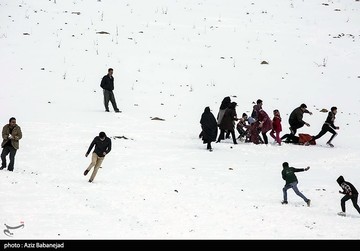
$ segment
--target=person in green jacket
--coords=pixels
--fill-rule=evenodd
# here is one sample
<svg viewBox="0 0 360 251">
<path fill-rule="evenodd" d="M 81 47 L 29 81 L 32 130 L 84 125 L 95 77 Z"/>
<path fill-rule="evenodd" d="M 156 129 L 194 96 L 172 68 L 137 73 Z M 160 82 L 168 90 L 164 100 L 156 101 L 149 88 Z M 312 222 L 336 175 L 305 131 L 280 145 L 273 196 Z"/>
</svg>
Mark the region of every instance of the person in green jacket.
<svg viewBox="0 0 360 251">
<path fill-rule="evenodd" d="M 310 168 L 309 166 L 305 168 L 299 168 L 289 167 L 289 165 L 287 161 L 282 164 L 283 168 L 282 173 L 282 177 L 286 182 L 284 187 L 283 188 L 283 199 L 282 204 L 288 204 L 287 197 L 287 190 L 291 188 L 293 189 L 296 194 L 304 200 L 307 204 L 307 206 L 310 206 L 310 199 L 307 198 L 299 191 L 297 186 L 298 182 L 295 172 L 301 172 L 309 170 Z"/>
</svg>

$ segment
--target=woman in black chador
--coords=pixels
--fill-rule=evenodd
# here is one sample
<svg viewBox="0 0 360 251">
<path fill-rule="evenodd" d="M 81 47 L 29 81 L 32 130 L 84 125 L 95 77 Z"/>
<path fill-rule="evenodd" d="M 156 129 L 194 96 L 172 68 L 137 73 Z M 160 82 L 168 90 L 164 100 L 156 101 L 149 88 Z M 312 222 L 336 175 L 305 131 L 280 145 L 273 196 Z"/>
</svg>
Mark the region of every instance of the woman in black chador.
<svg viewBox="0 0 360 251">
<path fill-rule="evenodd" d="M 200 136 L 202 138 L 204 145 L 206 142 L 207 146 L 208 151 L 212 151 L 211 142 L 215 141 L 217 136 L 217 130 L 218 132 L 217 126 L 217 122 L 214 116 L 211 112 L 209 107 L 206 107 L 201 117 L 200 123 L 201 125 L 202 131 L 200 135 Z"/>
</svg>

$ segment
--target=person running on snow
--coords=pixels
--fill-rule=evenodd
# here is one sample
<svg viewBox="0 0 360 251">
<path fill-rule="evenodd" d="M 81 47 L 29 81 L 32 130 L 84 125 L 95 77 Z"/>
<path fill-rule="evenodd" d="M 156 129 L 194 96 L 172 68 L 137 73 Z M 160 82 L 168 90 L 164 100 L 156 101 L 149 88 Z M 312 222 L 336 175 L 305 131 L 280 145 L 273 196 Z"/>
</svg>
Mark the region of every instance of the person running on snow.
<svg viewBox="0 0 360 251">
<path fill-rule="evenodd" d="M 331 143 L 333 139 L 337 136 L 337 132 L 334 130 L 338 130 L 339 128 L 339 127 L 334 125 L 335 117 L 335 116 L 337 113 L 337 107 L 333 106 L 335 107 L 332 107 L 330 112 L 329 112 L 327 117 L 323 125 L 321 130 L 316 136 L 312 136 L 312 140 L 314 140 L 318 139 L 328 132 L 332 133 L 332 135 L 328 142 L 326 144 L 330 146 L 330 147 L 334 147 L 335 146 Z"/>
<path fill-rule="evenodd" d="M 341 200 L 341 204 L 342 212 L 339 212 L 338 215 L 345 216 L 346 216 L 345 202 L 350 199 L 351 199 L 352 203 L 355 208 L 359 213 L 360 215 L 360 209 L 358 203 L 357 205 L 358 197 L 358 192 L 354 186 L 349 182 L 345 181 L 343 176 L 339 176 L 337 180 L 337 182 L 343 190 L 338 192 L 345 195 Z"/>
<path fill-rule="evenodd" d="M 105 157 L 111 150 L 111 139 L 106 136 L 105 132 L 100 132 L 99 135 L 94 138 L 89 147 L 87 153 L 86 151 L 85 157 L 87 157 L 94 146 L 95 146 L 95 148 L 92 154 L 92 160 L 90 164 L 86 170 L 84 172 L 84 176 L 86 176 L 93 166 L 94 168 L 93 172 L 89 180 L 90 183 L 93 182 L 98 170 L 100 167 Z"/>
</svg>

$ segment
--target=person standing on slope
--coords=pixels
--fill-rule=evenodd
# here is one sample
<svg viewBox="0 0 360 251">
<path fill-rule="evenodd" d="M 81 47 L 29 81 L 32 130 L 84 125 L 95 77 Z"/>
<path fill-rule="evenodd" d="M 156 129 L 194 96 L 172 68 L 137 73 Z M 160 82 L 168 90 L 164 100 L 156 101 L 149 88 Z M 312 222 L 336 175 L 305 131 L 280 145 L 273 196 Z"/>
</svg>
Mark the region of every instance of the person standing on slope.
<svg viewBox="0 0 360 251">
<path fill-rule="evenodd" d="M 351 199 L 352 202 L 354 207 L 358 212 L 360 215 L 360 209 L 358 203 L 357 205 L 358 197 L 358 192 L 354 186 L 349 182 L 345 181 L 343 176 L 339 176 L 337 180 L 337 182 L 343 190 L 338 192 L 345 195 L 341 200 L 341 206 L 342 212 L 339 212 L 338 215 L 345 216 L 346 216 L 346 212 L 345 203 L 347 200 Z"/>
<path fill-rule="evenodd" d="M 114 88 L 114 84 L 113 69 L 111 68 L 108 69 L 108 74 L 103 77 L 100 85 L 103 89 L 104 101 L 105 111 L 108 112 L 109 112 L 109 107 L 108 105 L 109 101 L 110 101 L 113 107 L 114 111 L 118 113 L 120 111 L 117 106 L 115 99 L 114 93 L 113 92 Z"/>
<path fill-rule="evenodd" d="M 93 182 L 98 170 L 100 167 L 105 157 L 111 150 L 111 139 L 106 136 L 105 132 L 100 132 L 99 135 L 94 138 L 89 147 L 87 153 L 86 151 L 85 157 L 87 157 L 94 146 L 95 146 L 95 148 L 92 154 L 92 160 L 90 164 L 86 170 L 84 172 L 84 176 L 86 176 L 93 166 L 94 168 L 93 172 L 89 180 L 89 182 Z"/>
<path fill-rule="evenodd" d="M 207 150 L 212 151 L 211 142 L 216 141 L 216 139 L 218 131 L 217 122 L 214 116 L 211 112 L 209 107 L 206 107 L 204 110 L 203 114 L 202 114 L 200 122 L 202 130 L 201 136 L 204 144 L 207 144 Z"/>
<path fill-rule="evenodd" d="M 280 113 L 278 109 L 275 109 L 273 112 L 274 118 L 273 116 L 272 125 L 272 129 L 270 133 L 270 136 L 280 145 L 281 145 L 280 134 L 281 130 L 282 132 L 281 118 Z"/>
<path fill-rule="evenodd" d="M 237 144 L 237 140 L 235 136 L 234 125 L 235 127 L 235 121 L 237 121 L 238 120 L 236 110 L 237 103 L 235 102 L 231 102 L 231 103 L 227 109 L 226 109 L 223 117 L 220 124 L 219 125 L 220 131 L 221 129 L 220 134 L 217 141 L 216 142 L 218 143 L 222 140 L 220 139 L 224 139 L 224 135 L 226 131 L 230 132 L 234 144 Z"/>
<path fill-rule="evenodd" d="M 2 136 L 3 140 L 1 144 L 1 146 L 3 149 L 1 155 L 2 164 L 1 165 L 0 170 L 6 168 L 6 156 L 9 154 L 10 161 L 8 167 L 8 171 L 13 171 L 14 169 L 15 156 L 17 151 L 19 148 L 19 141 L 22 137 L 22 132 L 20 126 L 16 125 L 16 120 L 13 116 L 9 120 L 9 124 L 7 124 L 3 127 L 2 132 Z"/>
<path fill-rule="evenodd" d="M 282 177 L 286 182 L 285 186 L 283 188 L 283 199 L 282 204 L 288 204 L 287 195 L 287 190 L 291 188 L 293 189 L 296 194 L 304 200 L 307 204 L 307 206 L 310 206 L 310 199 L 306 198 L 298 189 L 297 184 L 298 184 L 298 180 L 295 174 L 295 172 L 301 172 L 309 170 L 310 168 L 309 166 L 305 168 L 299 168 L 289 167 L 289 165 L 287 161 L 282 164 L 283 168 L 282 173 Z"/>
<path fill-rule="evenodd" d="M 231 99 L 228 95 L 227 97 L 224 97 L 220 106 L 219 109 L 217 116 L 217 124 L 219 128 L 220 126 L 220 124 L 223 117 L 227 108 L 228 108 L 231 103 Z M 226 133 L 226 138 L 230 138 L 230 133 L 228 130 Z M 225 138 L 223 137 L 219 140 L 224 140 Z"/>
</svg>

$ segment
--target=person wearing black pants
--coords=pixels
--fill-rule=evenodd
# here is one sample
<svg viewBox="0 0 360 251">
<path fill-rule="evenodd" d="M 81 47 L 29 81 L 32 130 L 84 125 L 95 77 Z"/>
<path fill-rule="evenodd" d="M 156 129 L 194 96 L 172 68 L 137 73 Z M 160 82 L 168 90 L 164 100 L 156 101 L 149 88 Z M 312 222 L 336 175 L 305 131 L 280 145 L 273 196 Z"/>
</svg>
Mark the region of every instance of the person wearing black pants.
<svg viewBox="0 0 360 251">
<path fill-rule="evenodd" d="M 339 127 L 334 125 L 335 116 L 337 112 L 337 107 L 333 106 L 335 107 L 332 107 L 330 112 L 329 112 L 326 120 L 322 127 L 321 131 L 316 136 L 312 136 L 312 140 L 314 140 L 318 139 L 328 132 L 332 133 L 332 135 L 328 142 L 326 144 L 332 147 L 334 147 L 335 146 L 331 143 L 333 139 L 337 136 L 337 132 L 334 130 L 338 130 L 339 128 Z"/>
<path fill-rule="evenodd" d="M 358 203 L 357 205 L 358 197 L 358 192 L 354 186 L 349 182 L 345 181 L 343 176 L 339 176 L 339 177 L 337 180 L 337 182 L 343 190 L 338 192 L 345 195 L 341 200 L 341 206 L 342 212 L 339 212 L 338 215 L 344 216 L 346 215 L 345 210 L 346 212 L 345 206 L 345 202 L 350 199 L 351 199 L 352 202 L 354 207 L 358 212 L 360 215 L 360 209 Z"/>
<path fill-rule="evenodd" d="M 2 136 L 3 140 L 1 145 L 3 149 L 1 155 L 1 159 L 2 163 L 0 169 L 1 170 L 5 168 L 6 168 L 6 156 L 10 153 L 9 157 L 10 161 L 8 167 L 7 166 L 8 171 L 13 171 L 14 169 L 15 156 L 17 151 L 19 148 L 19 141 L 22 137 L 22 133 L 21 129 L 16 123 L 16 119 L 13 117 L 9 119 L 9 124 L 6 124 L 3 128 L 2 132 Z"/>
<path fill-rule="evenodd" d="M 113 107 L 114 111 L 118 113 L 121 112 L 118 108 L 116 102 L 115 97 L 113 92 L 114 88 L 114 84 L 113 69 L 111 68 L 108 69 L 108 74 L 103 77 L 100 85 L 103 89 L 104 101 L 105 111 L 108 112 L 109 112 L 109 104 L 108 106 L 109 101 L 110 101 Z"/>
<path fill-rule="evenodd" d="M 238 120 L 236 110 L 237 103 L 236 102 L 232 102 L 225 111 L 224 115 L 219 125 L 219 127 L 221 131 L 217 141 L 215 142 L 219 143 L 223 138 L 224 140 L 224 135 L 226 131 L 231 133 L 232 139 L 234 144 L 238 144 L 237 143 L 235 135 L 234 127 L 235 125 L 235 121 L 237 121 Z"/>
<path fill-rule="evenodd" d="M 281 137 L 281 140 L 284 140 L 285 138 L 285 142 L 289 142 L 291 140 L 292 136 L 296 135 L 297 130 L 305 125 L 308 127 L 311 125 L 303 120 L 303 114 L 306 113 L 312 115 L 312 112 L 308 111 L 307 108 L 306 104 L 301 104 L 301 105 L 293 110 L 289 117 L 290 133 L 290 138 L 286 136 L 287 134 Z"/>
</svg>

